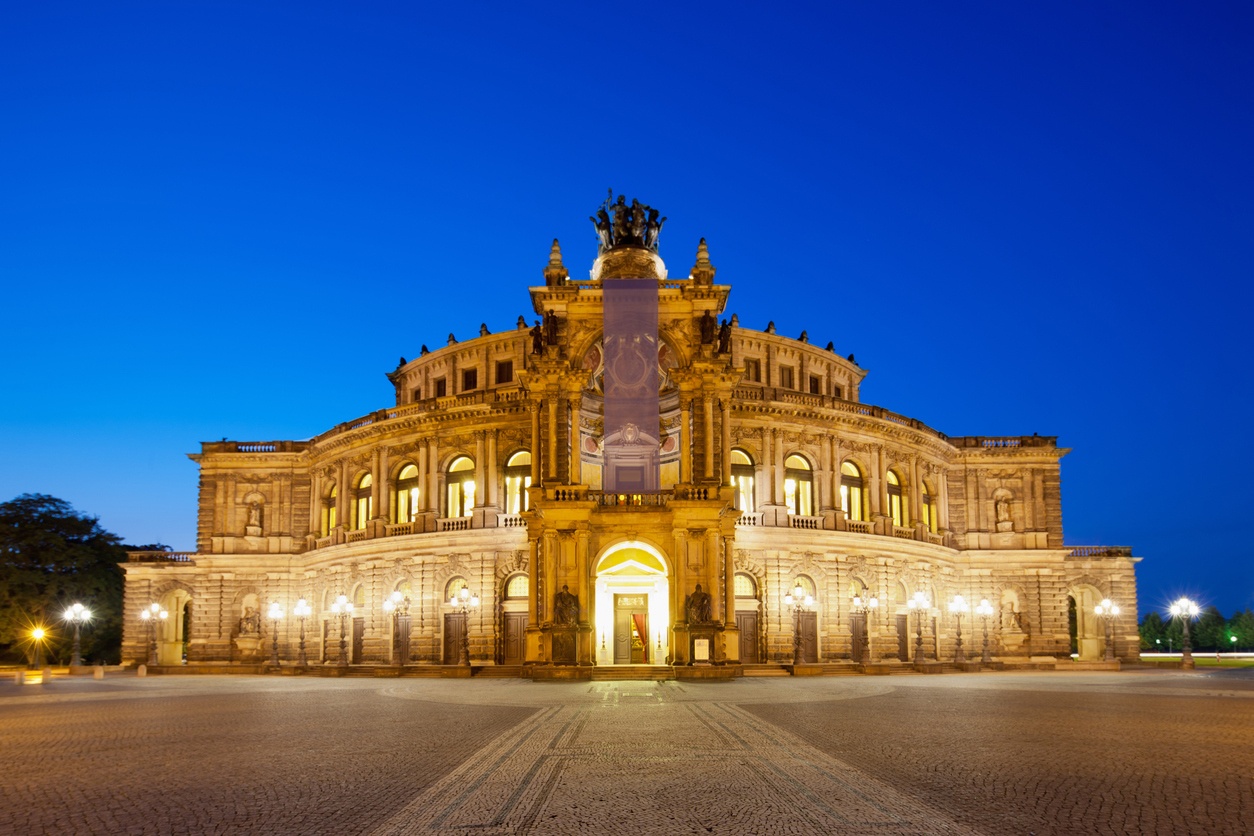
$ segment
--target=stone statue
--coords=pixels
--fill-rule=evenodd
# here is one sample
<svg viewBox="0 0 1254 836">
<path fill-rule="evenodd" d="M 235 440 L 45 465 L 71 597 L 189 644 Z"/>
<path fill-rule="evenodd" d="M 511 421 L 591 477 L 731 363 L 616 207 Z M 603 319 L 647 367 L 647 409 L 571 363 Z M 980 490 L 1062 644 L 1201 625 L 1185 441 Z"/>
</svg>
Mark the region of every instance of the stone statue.
<svg viewBox="0 0 1254 836">
<path fill-rule="evenodd" d="M 1003 496 L 999 498 L 995 499 L 995 513 L 997 522 L 1002 523 L 1011 521 L 1011 513 L 1010 502 L 1008 498 Z"/>
<path fill-rule="evenodd" d="M 599 239 L 599 254 L 603 253 L 611 248 L 612 244 L 612 228 L 611 221 L 604 207 L 597 209 L 597 216 L 588 218 L 594 223 Z"/>
<path fill-rule="evenodd" d="M 630 234 L 630 227 L 629 208 L 625 202 L 625 196 L 620 195 L 613 207 L 614 215 L 613 233 L 614 237 L 614 244 L 617 245 L 626 241 Z"/>
<path fill-rule="evenodd" d="M 714 342 L 715 336 L 716 321 L 708 310 L 703 313 L 700 322 L 700 336 L 702 345 L 707 345 Z"/>
<path fill-rule="evenodd" d="M 429 352 L 429 348 L 423 343 L 420 348 L 420 355 L 423 356 L 427 355 Z"/>
<path fill-rule="evenodd" d="M 658 218 L 659 213 L 657 209 L 649 208 L 645 234 L 645 245 L 649 250 L 657 251 L 658 247 L 658 240 L 662 226 L 667 219 L 666 217 Z"/>
<path fill-rule="evenodd" d="M 544 329 L 545 343 L 549 345 L 556 345 L 558 342 L 558 318 L 555 312 L 551 310 L 545 313 L 544 324 Z"/>
<path fill-rule="evenodd" d="M 618 246 L 642 246 L 656 252 L 661 228 L 667 219 L 659 216 L 659 211 L 633 198 L 629 206 L 624 195 L 619 195 L 616 202 L 611 189 L 609 195 L 597 211 L 596 215 L 590 217 L 598 236 L 598 256 Z"/>
<path fill-rule="evenodd" d="M 536 319 L 534 327 L 530 331 L 532 342 L 532 354 L 541 354 L 543 351 L 543 332 L 541 326 L 540 321 Z"/>
<path fill-rule="evenodd" d="M 718 338 L 718 346 L 717 350 L 719 354 L 730 354 L 731 326 L 727 320 L 724 320 L 719 327 Z"/>
<path fill-rule="evenodd" d="M 579 612 L 578 597 L 570 592 L 567 585 L 563 585 L 562 590 L 555 595 L 554 606 L 554 625 L 569 627 L 577 625 Z"/>
<path fill-rule="evenodd" d="M 247 525 L 251 527 L 259 527 L 261 524 L 261 507 L 258 502 L 254 501 L 248 505 L 248 520 Z"/>
<path fill-rule="evenodd" d="M 238 631 L 240 635 L 258 635 L 261 631 L 261 615 L 254 607 L 248 606 L 238 624 Z"/>
<path fill-rule="evenodd" d="M 642 206 L 637 199 L 633 199 L 631 207 L 632 216 L 631 221 L 632 237 L 643 243 L 645 238 L 646 224 L 646 207 Z"/>
<path fill-rule="evenodd" d="M 708 624 L 712 622 L 711 603 L 711 597 L 709 593 L 703 591 L 701 585 L 697 584 L 693 593 L 686 597 L 685 607 L 688 624 Z"/>
</svg>

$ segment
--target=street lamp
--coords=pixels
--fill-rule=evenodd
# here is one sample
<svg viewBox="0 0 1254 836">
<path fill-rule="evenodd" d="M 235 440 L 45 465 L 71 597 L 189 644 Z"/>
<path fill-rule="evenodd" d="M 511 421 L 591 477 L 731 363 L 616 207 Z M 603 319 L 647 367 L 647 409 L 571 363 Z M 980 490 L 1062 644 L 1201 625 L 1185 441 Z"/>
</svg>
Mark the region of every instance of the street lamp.
<svg viewBox="0 0 1254 836">
<path fill-rule="evenodd" d="M 855 594 L 852 600 L 852 613 L 863 616 L 863 627 L 859 641 L 858 654 L 858 661 L 863 664 L 869 662 L 869 627 L 870 615 L 878 608 L 879 602 L 877 597 L 873 595 L 868 598 L 864 599 L 859 595 Z"/>
<path fill-rule="evenodd" d="M 42 658 L 43 644 L 47 636 L 46 631 L 41 627 L 34 627 L 31 632 L 32 641 L 35 647 L 35 668 L 42 668 Z"/>
<path fill-rule="evenodd" d="M 795 665 L 803 663 L 802 654 L 801 613 L 814 604 L 814 598 L 807 593 L 799 580 L 792 591 L 784 596 L 784 605 L 792 607 L 794 624 L 793 663 Z"/>
<path fill-rule="evenodd" d="M 1094 607 L 1096 615 L 1103 620 L 1106 646 L 1105 657 L 1106 662 L 1115 661 L 1115 653 L 1112 629 L 1113 621 L 1120 613 L 1120 608 L 1109 599 L 1104 599 Z"/>
<path fill-rule="evenodd" d="M 279 621 L 284 617 L 284 612 L 277 601 L 270 604 L 267 615 L 268 619 L 272 621 L 273 627 L 271 665 L 276 666 L 280 666 L 279 651 Z"/>
<path fill-rule="evenodd" d="M 302 667 L 307 667 L 308 664 L 306 652 L 306 620 L 311 613 L 311 608 L 306 599 L 300 597 L 294 607 L 293 614 L 300 620 L 300 638 L 298 664 Z"/>
<path fill-rule="evenodd" d="M 469 614 L 471 610 L 478 607 L 480 602 L 478 596 L 472 594 L 464 584 L 459 592 L 450 597 L 450 604 L 455 610 L 464 616 L 464 625 L 461 638 L 461 642 L 459 664 L 463 666 L 470 666 L 469 649 Z"/>
<path fill-rule="evenodd" d="M 394 614 L 393 621 L 393 655 L 399 658 L 397 663 L 403 666 L 408 658 L 410 622 L 409 610 L 411 603 L 410 599 L 397 589 L 383 603 L 383 608 L 387 613 Z"/>
<path fill-rule="evenodd" d="M 339 595 L 331 607 L 331 612 L 340 618 L 340 639 L 339 666 L 345 669 L 348 665 L 346 634 L 346 624 L 353 611 L 353 605 L 346 595 Z"/>
<path fill-rule="evenodd" d="M 1234 654 L 1236 650 L 1236 645 L 1238 638 L 1235 634 L 1230 637 L 1230 643 L 1231 650 Z"/>
<path fill-rule="evenodd" d="M 983 625 L 983 639 L 981 661 L 984 665 L 991 662 L 991 658 L 989 649 L 988 630 L 988 623 L 989 617 L 993 615 L 994 609 L 988 599 L 981 599 L 980 603 L 976 606 L 975 613 L 981 617 Z"/>
<path fill-rule="evenodd" d="M 1191 669 L 1195 666 L 1191 650 L 1190 633 L 1190 622 L 1200 614 L 1200 606 L 1185 596 L 1170 604 L 1169 613 L 1173 618 L 1181 619 L 1183 632 L 1182 645 L 1182 668 Z"/>
<path fill-rule="evenodd" d="M 82 666 L 80 634 L 81 625 L 89 621 L 91 617 L 90 611 L 80 603 L 73 603 L 64 613 L 64 620 L 71 622 L 74 628 L 74 634 L 71 667 Z"/>
<path fill-rule="evenodd" d="M 917 631 L 914 664 L 920 664 L 924 661 L 922 631 L 923 618 L 924 614 L 931 606 L 930 601 L 925 593 L 919 589 L 907 602 L 908 610 L 917 613 Z"/>
<path fill-rule="evenodd" d="M 158 621 L 163 622 L 168 618 L 168 612 L 155 602 L 140 612 L 140 617 L 147 627 L 147 631 L 149 651 L 148 664 L 152 666 L 157 665 L 157 649 L 155 627 Z"/>
<path fill-rule="evenodd" d="M 956 664 L 964 663 L 966 660 L 963 648 L 961 629 L 961 619 L 963 614 L 970 611 L 970 607 L 962 595 L 955 595 L 953 599 L 949 602 L 949 611 L 955 615 L 957 628 L 956 632 L 955 655 L 954 660 Z"/>
</svg>

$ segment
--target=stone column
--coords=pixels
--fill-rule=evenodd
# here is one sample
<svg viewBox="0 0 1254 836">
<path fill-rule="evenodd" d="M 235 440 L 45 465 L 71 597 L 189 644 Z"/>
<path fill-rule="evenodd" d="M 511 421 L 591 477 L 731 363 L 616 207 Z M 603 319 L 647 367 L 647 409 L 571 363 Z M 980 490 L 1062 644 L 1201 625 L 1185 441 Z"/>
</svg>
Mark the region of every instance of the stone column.
<svg viewBox="0 0 1254 836">
<path fill-rule="evenodd" d="M 937 483 L 936 488 L 938 495 L 936 508 L 938 521 L 937 522 L 938 530 L 943 531 L 950 527 L 949 522 L 948 494 L 947 483 L 947 472 L 943 469 L 938 472 L 936 479 Z"/>
<path fill-rule="evenodd" d="M 475 507 L 481 507 L 485 504 L 486 494 L 485 463 L 485 431 L 481 430 L 474 431 L 475 445 Z"/>
<path fill-rule="evenodd" d="M 430 506 L 429 502 L 430 492 L 428 486 L 428 458 L 427 454 L 428 440 L 420 440 L 417 449 L 417 460 L 419 497 L 418 512 L 427 511 Z"/>
<path fill-rule="evenodd" d="M 350 464 L 346 461 L 342 461 L 339 468 L 340 474 L 339 481 L 340 485 L 337 495 L 337 519 L 339 527 L 347 530 L 351 524 L 349 509 L 350 509 L 351 494 L 353 489 L 350 483 Z"/>
<path fill-rule="evenodd" d="M 755 507 L 759 508 L 773 502 L 771 477 L 772 471 L 770 446 L 771 436 L 768 429 L 764 428 L 760 430 L 761 442 L 761 451 L 758 464 L 758 470 L 755 480 L 756 488 Z"/>
<path fill-rule="evenodd" d="M 557 399 L 555 395 L 551 395 L 547 397 L 548 413 L 548 430 L 549 434 L 547 448 L 546 480 L 556 482 L 558 478 L 557 463 Z"/>
<path fill-rule="evenodd" d="M 580 428 L 581 394 L 575 393 L 569 397 L 570 419 L 569 446 L 570 450 L 570 484 L 582 484 L 581 463 L 581 432 Z"/>
<path fill-rule="evenodd" d="M 497 440 L 498 430 L 487 430 L 486 441 L 486 483 L 487 487 L 486 504 L 494 508 L 498 507 L 498 461 Z"/>
<path fill-rule="evenodd" d="M 686 393 L 681 392 L 680 403 L 680 483 L 685 484 L 691 483 L 691 450 L 692 444 L 690 422 L 690 402 Z"/>
<path fill-rule="evenodd" d="M 541 482 L 541 474 L 540 467 L 541 457 L 540 412 L 540 403 L 534 399 L 527 402 L 531 420 L 531 481 L 533 486 L 539 486 Z"/>
<path fill-rule="evenodd" d="M 432 437 L 428 442 L 428 449 L 429 502 L 428 509 L 438 517 L 440 512 L 441 502 L 439 495 L 439 454 L 437 438 Z"/>
<path fill-rule="evenodd" d="M 725 580 L 724 589 L 725 613 L 724 624 L 728 627 L 735 627 L 735 580 L 734 557 L 734 540 L 730 537 L 721 537 L 723 555 Z"/>
<path fill-rule="evenodd" d="M 721 465 L 720 482 L 722 486 L 731 485 L 731 448 L 730 395 L 726 395 L 721 402 L 721 434 L 720 445 L 721 449 L 720 460 Z"/>
<path fill-rule="evenodd" d="M 702 397 L 703 415 L 704 421 L 703 425 L 704 443 L 703 447 L 704 453 L 703 477 L 707 480 L 714 478 L 714 463 L 713 459 L 714 449 L 714 414 L 713 394 L 706 392 Z"/>
<path fill-rule="evenodd" d="M 882 455 L 879 447 L 872 447 L 869 456 L 870 464 L 868 477 L 865 481 L 870 484 L 863 486 L 869 491 L 870 507 L 870 514 L 873 519 L 882 513 L 884 502 L 882 487 Z"/>
<path fill-rule="evenodd" d="M 911 485 L 909 505 L 910 513 L 910 519 L 902 522 L 909 524 L 914 524 L 922 519 L 921 508 L 922 484 L 920 468 L 917 456 L 912 456 L 910 462 L 910 475 Z"/>
<path fill-rule="evenodd" d="M 373 517 L 377 519 L 387 519 L 391 517 L 388 509 L 388 502 L 390 495 L 388 488 L 388 456 L 386 448 L 381 447 L 377 451 L 375 466 L 372 482 L 372 489 Z"/>
<path fill-rule="evenodd" d="M 784 456 L 784 448 L 777 430 L 771 430 L 773 455 L 772 464 L 773 469 L 772 478 L 773 502 L 777 504 L 783 505 L 786 499 L 784 488 L 785 475 Z"/>
</svg>

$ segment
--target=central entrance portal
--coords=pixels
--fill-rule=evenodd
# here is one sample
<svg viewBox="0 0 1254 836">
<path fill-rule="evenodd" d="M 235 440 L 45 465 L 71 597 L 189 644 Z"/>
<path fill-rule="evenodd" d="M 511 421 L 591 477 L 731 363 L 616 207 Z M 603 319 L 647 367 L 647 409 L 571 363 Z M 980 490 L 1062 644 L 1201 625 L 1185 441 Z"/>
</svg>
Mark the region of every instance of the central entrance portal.
<svg viewBox="0 0 1254 836">
<path fill-rule="evenodd" d="M 656 548 L 636 540 L 611 547 L 598 561 L 596 571 L 595 619 L 597 634 L 597 664 L 666 664 L 670 654 L 669 622 L 670 618 L 668 569 L 665 559 Z"/>
</svg>

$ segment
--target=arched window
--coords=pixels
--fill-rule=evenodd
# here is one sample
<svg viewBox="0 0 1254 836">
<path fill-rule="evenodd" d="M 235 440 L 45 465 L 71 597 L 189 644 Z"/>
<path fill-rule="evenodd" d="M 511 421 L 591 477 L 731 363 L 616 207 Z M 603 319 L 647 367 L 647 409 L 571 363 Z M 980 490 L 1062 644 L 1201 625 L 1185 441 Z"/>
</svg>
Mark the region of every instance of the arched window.
<svg viewBox="0 0 1254 836">
<path fill-rule="evenodd" d="M 453 460 L 447 471 L 447 517 L 466 517 L 471 515 L 475 502 L 475 464 L 470 458 L 462 456 Z"/>
<path fill-rule="evenodd" d="M 755 511 L 754 492 L 754 483 L 755 473 L 753 461 L 745 451 L 733 448 L 731 452 L 731 483 L 735 490 L 735 507 L 742 512 L 749 513 Z"/>
<path fill-rule="evenodd" d="M 841 507 L 849 520 L 863 521 L 866 517 L 864 506 L 863 479 L 862 474 L 858 467 L 851 461 L 844 461 L 841 466 L 840 493 Z"/>
<path fill-rule="evenodd" d="M 419 505 L 419 473 L 417 467 L 412 464 L 408 464 L 403 467 L 398 475 L 397 482 L 396 504 L 394 518 L 397 523 L 404 523 L 411 522 L 415 519 Z"/>
<path fill-rule="evenodd" d="M 921 502 L 920 504 L 923 522 L 926 528 L 932 533 L 936 533 L 938 528 L 937 511 L 933 491 L 926 481 L 921 482 Z"/>
<path fill-rule="evenodd" d="M 812 473 L 809 463 L 799 455 L 789 455 L 785 461 L 785 478 L 784 483 L 785 503 L 790 514 L 801 516 L 812 516 L 813 510 Z"/>
<path fill-rule="evenodd" d="M 900 478 L 894 471 L 889 470 L 887 474 L 887 495 L 889 515 L 895 526 L 902 527 L 906 525 L 902 490 Z"/>
<path fill-rule="evenodd" d="M 353 507 L 353 529 L 363 529 L 373 513 L 372 486 L 373 482 L 371 474 L 367 473 L 362 476 L 358 483 L 353 495 L 354 502 Z"/>
<path fill-rule="evenodd" d="M 324 497 L 322 505 L 322 526 L 321 535 L 325 537 L 337 526 L 337 488 L 333 483 Z"/>
<path fill-rule="evenodd" d="M 531 468 L 532 460 L 530 452 L 524 450 L 514 454 L 508 459 L 505 470 L 505 493 L 506 502 L 505 513 L 510 514 L 519 514 L 528 510 L 529 500 L 527 490 L 531 484 Z"/>
<path fill-rule="evenodd" d="M 804 575 L 798 575 L 793 584 L 787 591 L 791 594 L 798 585 L 802 588 L 804 596 L 808 596 L 813 599 L 816 594 L 816 585 L 811 577 Z"/>
<path fill-rule="evenodd" d="M 737 572 L 734 577 L 734 597 L 744 599 L 756 599 L 757 595 L 757 587 L 755 582 L 751 575 L 743 572 Z"/>
<path fill-rule="evenodd" d="M 529 594 L 529 578 L 527 574 L 523 573 L 519 573 L 510 577 L 507 582 L 505 588 L 505 599 L 520 599 L 527 598 Z"/>
<path fill-rule="evenodd" d="M 467 586 L 466 578 L 459 576 L 455 576 L 449 580 L 445 587 L 444 602 L 447 603 L 453 599 L 459 597 L 462 589 Z"/>
</svg>

